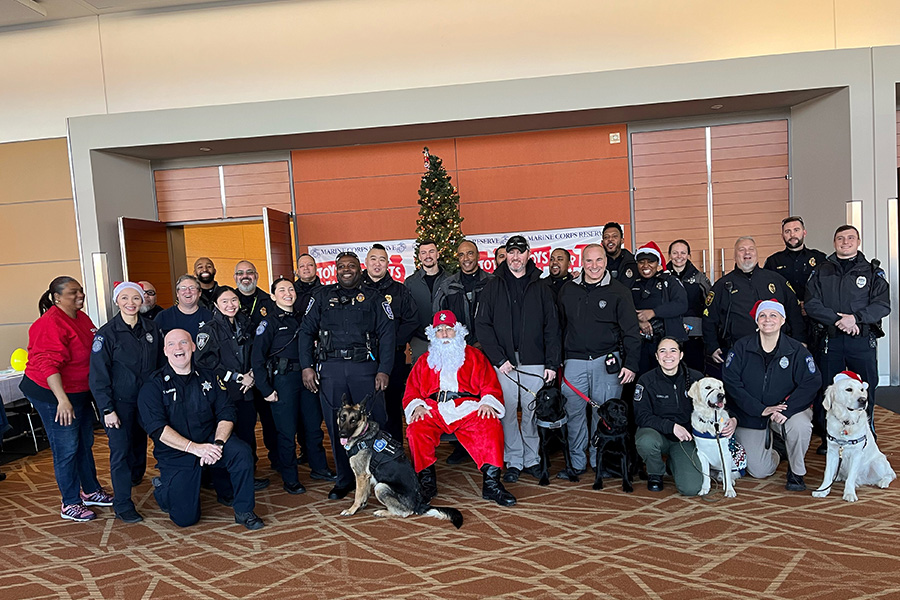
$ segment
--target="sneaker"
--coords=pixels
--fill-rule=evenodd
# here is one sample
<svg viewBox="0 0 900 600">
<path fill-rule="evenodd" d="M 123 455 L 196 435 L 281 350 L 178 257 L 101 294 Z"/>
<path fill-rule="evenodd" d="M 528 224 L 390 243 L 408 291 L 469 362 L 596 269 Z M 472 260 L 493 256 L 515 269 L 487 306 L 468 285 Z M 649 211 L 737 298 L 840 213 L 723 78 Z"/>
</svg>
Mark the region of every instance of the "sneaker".
<svg viewBox="0 0 900 600">
<path fill-rule="evenodd" d="M 92 520 L 96 518 L 96 514 L 91 510 L 87 508 L 82 504 L 63 505 L 61 507 L 61 517 L 64 519 L 80 522 L 84 522 Z"/>
<path fill-rule="evenodd" d="M 97 506 L 108 507 L 113 505 L 113 496 L 104 491 L 101 487 L 98 491 L 88 495 L 83 492 L 79 493 L 82 501 L 85 506 Z"/>
<path fill-rule="evenodd" d="M 264 522 L 252 511 L 245 513 L 235 513 L 235 523 L 242 524 L 249 530 L 257 530 L 264 527 Z"/>
<path fill-rule="evenodd" d="M 518 481 L 521 471 L 521 470 L 515 467 L 509 467 L 506 471 L 502 478 L 504 482 L 510 483 L 514 483 Z"/>
</svg>

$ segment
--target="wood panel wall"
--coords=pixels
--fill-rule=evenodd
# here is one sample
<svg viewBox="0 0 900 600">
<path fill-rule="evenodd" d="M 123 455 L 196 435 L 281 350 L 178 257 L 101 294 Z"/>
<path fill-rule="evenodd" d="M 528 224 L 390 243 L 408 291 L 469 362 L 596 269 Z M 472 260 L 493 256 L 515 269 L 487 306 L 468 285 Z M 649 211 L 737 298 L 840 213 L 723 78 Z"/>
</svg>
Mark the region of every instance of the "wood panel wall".
<svg viewBox="0 0 900 600">
<path fill-rule="evenodd" d="M 153 284 L 157 291 L 157 302 L 160 306 L 167 307 L 174 305 L 174 296 L 172 286 L 172 275 L 170 269 L 167 229 L 166 224 L 138 219 L 122 218 L 122 230 L 124 234 L 125 254 L 129 281 L 148 281 Z"/>
<path fill-rule="evenodd" d="M 226 205 L 225 215 L 230 218 L 238 217 L 261 216 L 263 207 L 270 207 L 286 213 L 292 213 L 289 169 L 287 161 L 269 162 L 224 166 L 225 201 Z"/>
<path fill-rule="evenodd" d="M 439 156 L 460 192 L 463 231 L 467 234 L 495 233 L 599 225 L 611 220 L 622 223 L 630 236 L 627 153 L 624 125 L 609 126 L 337 148 L 292 151 L 295 196 L 301 251 L 309 244 L 415 238 L 419 181 L 423 172 L 422 147 L 428 146 L 431 153 Z M 622 143 L 610 144 L 610 133 L 619 133 Z"/>
<path fill-rule="evenodd" d="M 159 222 L 174 222 L 222 218 L 221 190 L 218 167 L 202 167 L 196 168 L 155 170 L 154 175 Z"/>
<path fill-rule="evenodd" d="M 269 287 L 275 279 L 282 277 L 293 279 L 294 257 L 292 250 L 292 226 L 290 214 L 271 209 L 267 207 L 264 213 L 264 225 L 266 229 L 266 244 L 268 248 L 269 267 L 268 271 L 270 275 L 268 279 Z"/>
</svg>

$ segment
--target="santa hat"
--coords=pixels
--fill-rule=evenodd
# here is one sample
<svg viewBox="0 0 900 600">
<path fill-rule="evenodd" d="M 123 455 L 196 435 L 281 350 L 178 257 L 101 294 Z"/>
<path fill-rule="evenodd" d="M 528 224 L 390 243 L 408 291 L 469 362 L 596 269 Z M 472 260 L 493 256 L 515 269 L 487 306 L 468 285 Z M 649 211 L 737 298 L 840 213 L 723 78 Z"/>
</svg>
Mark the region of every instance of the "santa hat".
<svg viewBox="0 0 900 600">
<path fill-rule="evenodd" d="M 662 269 L 665 270 L 666 264 L 661 252 L 660 247 L 655 242 L 651 241 L 646 244 L 638 248 L 637 252 L 635 254 L 635 260 L 639 260 L 642 254 L 645 255 L 649 255 L 655 258 L 660 264 Z"/>
<path fill-rule="evenodd" d="M 863 383 L 862 379 L 857 373 L 850 371 L 845 370 L 835 375 L 833 381 L 836 384 L 838 381 L 846 379 L 853 379 L 859 382 L 859 383 Z"/>
<path fill-rule="evenodd" d="M 140 294 L 143 302 L 143 289 L 138 283 L 131 282 L 125 281 L 127 282 L 114 282 L 114 288 L 112 296 L 113 303 L 115 303 L 120 293 L 125 290 L 130 289 L 135 291 Z"/>
<path fill-rule="evenodd" d="M 786 319 L 786 312 L 784 307 L 777 299 L 773 298 L 768 300 L 758 300 L 754 305 L 750 312 L 750 316 L 756 321 L 759 311 L 766 310 L 775 310 L 782 318 Z"/>
<path fill-rule="evenodd" d="M 456 325 L 457 319 L 454 313 L 449 310 L 444 310 L 437 312 L 434 316 L 432 325 L 433 329 L 444 325 L 452 328 Z"/>
</svg>

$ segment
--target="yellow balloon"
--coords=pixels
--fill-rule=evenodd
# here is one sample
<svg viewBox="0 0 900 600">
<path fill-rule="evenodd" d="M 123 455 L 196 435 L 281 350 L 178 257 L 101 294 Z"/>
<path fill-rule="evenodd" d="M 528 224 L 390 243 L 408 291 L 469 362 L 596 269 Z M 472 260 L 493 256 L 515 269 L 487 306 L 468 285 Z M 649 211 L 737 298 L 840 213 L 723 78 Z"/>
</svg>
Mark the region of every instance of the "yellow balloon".
<svg viewBox="0 0 900 600">
<path fill-rule="evenodd" d="M 10 360 L 11 367 L 16 371 L 21 372 L 25 370 L 28 358 L 28 354 L 26 350 L 22 348 L 17 348 L 12 354 Z"/>
</svg>

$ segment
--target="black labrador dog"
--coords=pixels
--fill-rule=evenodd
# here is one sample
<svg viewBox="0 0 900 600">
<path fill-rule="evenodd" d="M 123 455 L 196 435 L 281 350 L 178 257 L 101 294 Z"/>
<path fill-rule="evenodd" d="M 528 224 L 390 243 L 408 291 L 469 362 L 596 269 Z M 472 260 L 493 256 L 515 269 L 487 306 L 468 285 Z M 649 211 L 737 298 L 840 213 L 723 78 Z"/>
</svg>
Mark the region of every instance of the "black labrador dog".
<svg viewBox="0 0 900 600">
<path fill-rule="evenodd" d="M 598 490 L 603 488 L 603 481 L 602 474 L 606 465 L 611 472 L 622 476 L 622 488 L 624 492 L 629 493 L 634 492 L 632 483 L 636 461 L 636 450 L 629 430 L 628 407 L 624 400 L 613 398 L 600 405 L 597 410 L 598 416 L 595 432 L 591 439 L 591 445 L 596 448 L 596 459 L 597 469 L 593 489 Z"/>
<path fill-rule="evenodd" d="M 541 475 L 538 485 L 545 486 L 549 485 L 549 454 L 547 449 L 554 436 L 558 438 L 563 446 L 566 468 L 566 473 L 573 473 L 569 448 L 567 423 L 568 419 L 560 389 L 548 383 L 538 391 L 532 404 L 538 429 L 540 443 L 539 452 L 541 463 Z M 571 480 L 575 475 L 570 475 Z M 577 476 L 573 480 L 577 481 Z"/>
</svg>

